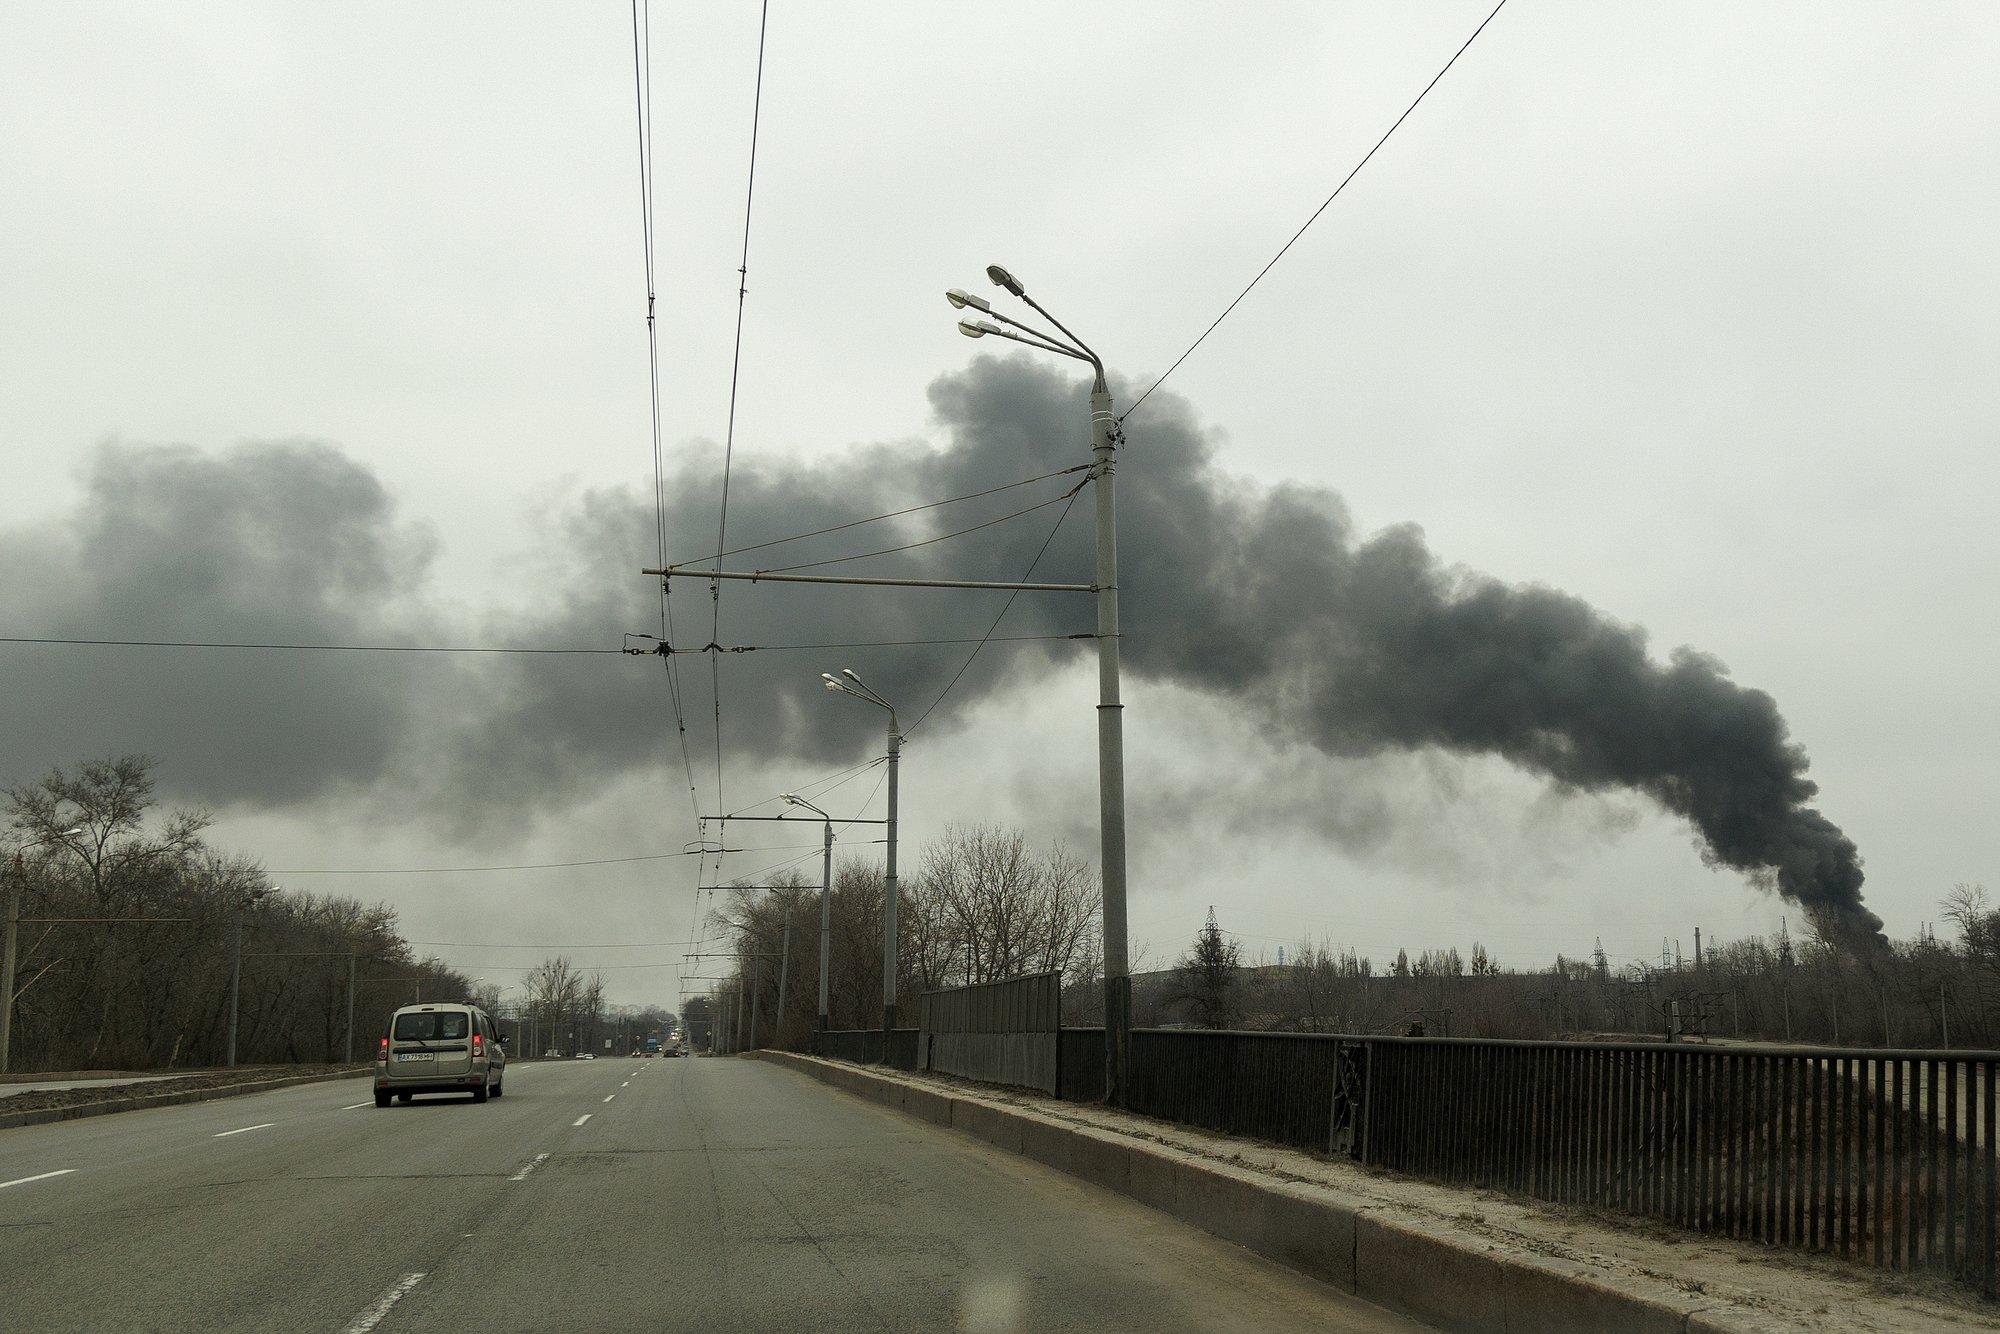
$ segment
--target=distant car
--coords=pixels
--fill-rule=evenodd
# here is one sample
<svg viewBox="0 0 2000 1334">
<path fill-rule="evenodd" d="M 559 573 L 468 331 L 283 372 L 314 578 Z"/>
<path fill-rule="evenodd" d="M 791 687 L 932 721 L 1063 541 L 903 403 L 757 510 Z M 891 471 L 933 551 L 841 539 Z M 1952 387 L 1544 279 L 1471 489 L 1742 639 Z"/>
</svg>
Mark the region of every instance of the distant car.
<svg viewBox="0 0 2000 1334">
<path fill-rule="evenodd" d="M 585 1052 L 577 1055 L 575 1059 L 582 1060 L 595 1060 L 595 1053 Z"/>
<path fill-rule="evenodd" d="M 477 1007 L 461 1004 L 407 1005 L 396 1010 L 378 1046 L 374 1084 L 375 1107 L 388 1108 L 392 1097 L 407 1104 L 417 1092 L 467 1092 L 478 1104 L 501 1095 L 506 1058 L 502 1046 L 504 1038 L 489 1016 Z"/>
</svg>

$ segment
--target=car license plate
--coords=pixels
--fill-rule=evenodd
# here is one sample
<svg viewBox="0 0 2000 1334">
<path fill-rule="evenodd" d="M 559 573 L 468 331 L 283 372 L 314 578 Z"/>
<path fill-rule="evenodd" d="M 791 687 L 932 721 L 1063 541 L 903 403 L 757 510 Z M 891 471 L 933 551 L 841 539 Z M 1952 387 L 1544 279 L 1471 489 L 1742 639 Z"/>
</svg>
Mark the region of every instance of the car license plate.
<svg viewBox="0 0 2000 1334">
<path fill-rule="evenodd" d="M 429 1058 L 429 1052 L 404 1052 L 397 1054 L 396 1060 L 400 1062 L 420 1060 Z"/>
</svg>

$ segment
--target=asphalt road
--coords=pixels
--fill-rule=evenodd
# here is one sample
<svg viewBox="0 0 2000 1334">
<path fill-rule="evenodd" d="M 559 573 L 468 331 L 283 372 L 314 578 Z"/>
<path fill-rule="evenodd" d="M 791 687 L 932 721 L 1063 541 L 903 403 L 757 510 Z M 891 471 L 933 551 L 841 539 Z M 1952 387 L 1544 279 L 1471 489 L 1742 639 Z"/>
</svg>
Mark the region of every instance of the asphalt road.
<svg viewBox="0 0 2000 1334">
<path fill-rule="evenodd" d="M 1413 1326 L 1138 1205 L 949 1131 L 921 1124 L 760 1061 L 626 1059 L 514 1065 L 499 1101 L 428 1098 L 378 1111 L 362 1078 L 217 1101 L 0 1132 L 0 1327 L 9 1330 L 848 1330 L 1391 1330 Z"/>
</svg>

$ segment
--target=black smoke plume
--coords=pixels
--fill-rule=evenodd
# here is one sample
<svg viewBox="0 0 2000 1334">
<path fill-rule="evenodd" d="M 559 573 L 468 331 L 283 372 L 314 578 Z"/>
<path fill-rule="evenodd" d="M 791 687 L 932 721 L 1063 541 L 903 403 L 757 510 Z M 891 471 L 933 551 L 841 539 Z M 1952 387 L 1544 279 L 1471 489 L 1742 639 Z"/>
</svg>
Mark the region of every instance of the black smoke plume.
<svg viewBox="0 0 2000 1334">
<path fill-rule="evenodd" d="M 1134 421 L 1118 469 L 1126 663 L 1130 671 L 1229 698 L 1266 726 L 1343 757 L 1422 748 L 1498 756 L 1570 790 L 1637 790 L 1692 824 L 1706 857 L 1784 895 L 1850 940 L 1878 940 L 1881 922 L 1863 906 L 1858 851 L 1816 808 L 1805 757 L 1768 694 L 1735 684 L 1718 662 L 1686 649 L 1656 661 L 1642 633 L 1555 589 L 1509 585 L 1440 564 L 1414 526 L 1358 534 L 1338 497 L 1322 489 L 1237 481 L 1217 466 L 1213 442 L 1183 403 L 1159 394 Z M 569 807 L 616 778 L 653 765 L 681 771 L 663 659 L 610 657 L 425 665 L 421 682 L 390 675 L 391 699 L 352 686 L 293 701 L 311 734 L 333 734 L 341 711 L 367 707 L 399 727 L 422 714 L 395 766 L 380 753 L 381 721 L 362 726 L 329 780 L 398 766 L 464 829 Z M 786 645 L 979 637 L 1008 595 L 724 584 L 718 618 L 705 584 L 674 583 L 674 646 L 723 645 L 717 666 L 727 754 L 837 764 L 868 752 L 874 720 L 827 703 L 817 673 L 851 664 L 914 719 L 940 699 L 915 744 L 941 745 L 962 713 L 1006 680 L 1046 670 L 1088 648 L 1065 640 L 995 643 L 944 693 L 965 659 L 965 646 L 796 650 Z M 236 455 L 234 469 L 259 509 L 207 543 L 236 542 L 205 583 L 177 578 L 176 544 L 197 527 L 188 486 L 139 498 L 102 475 L 147 461 L 129 451 L 100 459 L 99 497 L 116 492 L 161 546 L 120 565 L 119 605 L 172 604 L 175 628 L 208 634 L 207 605 L 220 589 L 230 631 L 267 634 L 244 620 L 265 578 L 296 585 L 284 548 L 299 541 L 349 571 L 335 593 L 311 590 L 283 601 L 284 625 L 320 620 L 320 633 L 394 633 L 408 624 L 423 555 L 360 468 L 343 477 L 325 452 Z M 931 401 L 947 443 L 877 445 L 816 454 L 809 462 L 739 455 L 730 491 L 730 546 L 761 542 L 1088 462 L 1084 388 L 1019 360 L 983 360 L 932 385 Z M 657 557 L 651 487 L 593 491 L 563 514 L 529 610 L 489 615 L 475 633 L 499 643 L 615 645 L 622 631 L 659 632 L 656 584 L 637 573 Z M 771 568 L 918 541 L 1062 494 L 1074 475 L 937 510 L 727 559 L 729 568 Z M 1018 579 L 1046 542 L 1060 503 L 962 538 L 835 570 Z M 696 560 L 713 551 L 719 460 L 709 448 L 677 451 L 666 486 L 669 559 Z M 1087 598 L 1022 594 L 998 634 L 1066 636 L 1092 628 Z M 690 751 L 706 784 L 714 742 L 708 656 L 676 658 Z M 1091 565 L 1088 492 L 1036 566 L 1037 578 L 1087 582 Z M 310 475 L 313 516 L 301 534 L 267 516 L 283 489 L 257 479 L 289 460 Z M 90 561 L 66 565 L 89 609 L 110 599 Z M 224 665 L 274 691 L 265 663 Z M 349 682 L 367 666 L 340 663 L 337 679 Z"/>
</svg>

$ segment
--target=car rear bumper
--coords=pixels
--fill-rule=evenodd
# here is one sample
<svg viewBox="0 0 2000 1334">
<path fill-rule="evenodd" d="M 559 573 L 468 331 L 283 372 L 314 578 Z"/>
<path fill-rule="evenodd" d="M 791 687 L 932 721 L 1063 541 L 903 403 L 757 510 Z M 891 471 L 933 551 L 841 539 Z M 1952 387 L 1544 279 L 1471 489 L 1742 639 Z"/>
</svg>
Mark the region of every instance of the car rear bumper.
<svg viewBox="0 0 2000 1334">
<path fill-rule="evenodd" d="M 499 1076 L 502 1071 L 478 1069 L 459 1075 L 440 1075 L 427 1073 L 420 1076 L 397 1076 L 385 1072 L 378 1068 L 374 1082 L 375 1089 L 397 1092 L 431 1092 L 468 1091 Z"/>
</svg>

